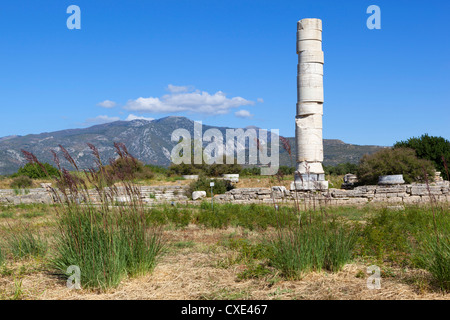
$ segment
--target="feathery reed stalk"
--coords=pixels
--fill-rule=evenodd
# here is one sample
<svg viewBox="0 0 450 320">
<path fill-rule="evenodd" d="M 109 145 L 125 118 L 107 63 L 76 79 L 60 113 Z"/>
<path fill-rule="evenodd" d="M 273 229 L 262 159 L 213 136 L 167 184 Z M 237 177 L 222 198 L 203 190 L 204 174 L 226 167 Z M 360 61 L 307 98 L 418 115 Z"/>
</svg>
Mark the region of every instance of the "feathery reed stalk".
<svg viewBox="0 0 450 320">
<path fill-rule="evenodd" d="M 450 238 L 447 226 L 444 219 L 448 219 L 448 211 L 445 211 L 442 206 L 438 206 L 434 195 L 432 195 L 428 177 L 425 171 L 425 180 L 430 201 L 430 204 L 432 212 L 433 228 L 433 233 L 431 233 L 424 231 L 423 237 L 420 242 L 420 245 L 416 253 L 417 261 L 418 259 L 420 265 L 430 272 L 442 290 L 446 291 L 450 291 Z"/>
<path fill-rule="evenodd" d="M 74 265 L 79 267 L 81 271 L 81 285 L 85 288 L 95 288 L 104 289 L 117 286 L 124 277 L 141 275 L 151 271 L 155 267 L 157 259 L 163 248 L 163 242 L 160 228 L 148 226 L 146 215 L 146 209 L 143 203 L 139 188 L 132 184 L 133 172 L 111 172 L 105 169 L 97 149 L 94 145 L 89 144 L 95 159 L 97 169 L 80 170 L 71 156 L 64 148 L 60 146 L 65 158 L 75 169 L 75 174 L 60 166 L 60 162 L 57 154 L 53 151 L 53 157 L 60 171 L 60 176 L 56 178 L 58 189 L 52 189 L 54 199 L 63 206 L 57 207 L 58 229 L 56 252 L 51 261 L 51 265 L 64 274 L 69 266 Z M 116 152 L 121 160 L 129 167 L 137 161 L 131 156 L 123 144 L 115 143 Z M 120 183 L 107 186 L 111 180 L 112 176 L 120 178 Z M 37 158 L 29 154 L 28 159 L 37 162 Z M 94 187 L 88 190 L 88 183 Z"/>
</svg>

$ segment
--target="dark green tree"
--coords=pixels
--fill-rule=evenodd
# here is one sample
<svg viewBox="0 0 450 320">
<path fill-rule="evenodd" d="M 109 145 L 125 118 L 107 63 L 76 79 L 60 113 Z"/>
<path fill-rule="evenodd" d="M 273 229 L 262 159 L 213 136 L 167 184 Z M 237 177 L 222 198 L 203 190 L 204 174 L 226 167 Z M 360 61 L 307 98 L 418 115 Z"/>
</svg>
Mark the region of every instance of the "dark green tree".
<svg viewBox="0 0 450 320">
<path fill-rule="evenodd" d="M 416 155 L 414 149 L 402 148 L 387 148 L 370 155 L 364 155 L 361 159 L 358 168 L 357 177 L 358 175 L 359 184 L 368 185 L 373 185 L 378 183 L 378 176 L 403 174 L 403 177 L 406 183 L 419 182 L 425 181 L 425 171 L 431 181 L 435 171 L 432 161 L 424 159 L 419 159 Z"/>
<path fill-rule="evenodd" d="M 446 170 L 444 166 L 443 157 L 445 158 L 447 163 L 450 163 L 450 141 L 442 137 L 430 136 L 427 134 L 425 134 L 420 137 L 416 138 L 415 137 L 411 138 L 406 141 L 402 141 L 398 142 L 394 145 L 394 148 L 410 148 L 415 150 L 417 157 L 421 159 L 425 159 L 429 160 L 433 162 L 437 171 L 439 171 L 443 174 L 445 174 Z"/>
<path fill-rule="evenodd" d="M 46 178 L 49 176 L 52 177 L 54 176 L 59 177 L 59 170 L 51 165 L 47 163 L 42 164 L 45 168 L 47 172 L 47 173 L 37 164 L 36 163 L 32 164 L 31 163 L 27 163 L 26 165 L 20 168 L 19 168 L 18 172 L 12 175 L 11 177 L 27 176 L 28 177 L 32 179 L 41 179 Z M 48 176 L 47 175 L 48 172 Z"/>
</svg>

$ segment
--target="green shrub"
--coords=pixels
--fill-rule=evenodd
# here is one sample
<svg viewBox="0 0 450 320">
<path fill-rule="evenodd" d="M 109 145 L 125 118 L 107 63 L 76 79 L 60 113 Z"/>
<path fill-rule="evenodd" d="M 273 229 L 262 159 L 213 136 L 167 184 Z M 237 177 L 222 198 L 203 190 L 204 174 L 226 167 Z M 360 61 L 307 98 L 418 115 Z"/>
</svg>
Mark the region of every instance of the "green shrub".
<svg viewBox="0 0 450 320">
<path fill-rule="evenodd" d="M 224 174 L 239 174 L 242 169 L 243 168 L 239 165 L 234 163 L 233 164 L 229 164 L 223 163 L 225 164 L 217 164 L 205 165 L 203 169 L 203 173 L 208 176 L 213 177 L 218 177 Z"/>
<path fill-rule="evenodd" d="M 27 176 L 19 176 L 12 179 L 14 180 L 10 183 L 10 187 L 13 189 L 19 189 L 30 188 L 33 184 L 33 183 L 32 179 Z"/>
<path fill-rule="evenodd" d="M 426 159 L 432 161 L 437 171 L 440 171 L 443 175 L 446 171 L 442 158 L 445 157 L 446 161 L 450 163 L 450 141 L 449 141 L 442 137 L 429 136 L 428 134 L 425 134 L 420 137 L 416 138 L 411 138 L 406 141 L 402 141 L 398 142 L 394 145 L 394 148 L 410 148 L 416 151 L 417 157 L 421 159 Z"/>
<path fill-rule="evenodd" d="M 211 191 L 210 182 L 214 181 L 213 194 L 223 194 L 228 191 L 234 189 L 234 185 L 230 181 L 219 179 L 221 180 L 212 180 L 206 176 L 201 175 L 198 180 L 193 181 L 189 186 L 186 191 L 189 197 L 195 191 L 206 191 L 207 197 L 211 197 Z"/>
<path fill-rule="evenodd" d="M 324 166 L 324 170 L 326 175 L 344 175 L 350 173 L 355 174 L 357 173 L 358 165 L 356 164 L 350 163 L 346 162 L 348 163 L 342 163 L 335 166 Z"/>
<path fill-rule="evenodd" d="M 240 175 L 243 176 L 257 176 L 261 175 L 261 168 L 257 167 L 252 167 L 250 168 L 245 168 L 241 170 Z"/>
<path fill-rule="evenodd" d="M 108 185 L 112 185 L 114 182 L 121 181 L 142 180 L 151 179 L 155 176 L 150 166 L 146 166 L 140 161 L 133 157 L 129 155 L 125 155 L 116 159 L 117 160 L 110 161 L 110 164 L 103 167 L 102 171 Z"/>
<path fill-rule="evenodd" d="M 406 183 L 425 181 L 424 169 L 429 177 L 434 177 L 434 165 L 428 160 L 417 158 L 414 150 L 406 148 L 387 148 L 370 155 L 364 155 L 361 159 L 358 168 L 358 173 L 357 173 L 359 184 L 366 185 L 373 185 L 378 183 L 378 176 L 402 174 Z"/>
<path fill-rule="evenodd" d="M 280 166 L 278 171 L 278 175 L 292 175 L 294 174 L 296 169 L 293 167 L 284 166 Z"/>
<path fill-rule="evenodd" d="M 209 165 L 205 163 L 201 164 L 186 164 L 182 163 L 177 165 L 173 164 L 169 167 L 167 174 L 169 175 L 203 175 L 213 177 L 218 177 L 224 174 L 239 174 L 243 168 L 241 166 L 235 163 L 231 164 L 226 164 L 224 159 L 224 164 L 218 164 L 216 163 Z"/>
<path fill-rule="evenodd" d="M 59 170 L 51 165 L 47 163 L 42 163 L 41 165 L 46 169 L 47 173 L 43 170 L 41 166 L 35 163 L 34 164 L 28 163 L 25 166 L 20 168 L 17 173 L 13 174 L 11 177 L 13 178 L 21 176 L 26 176 L 32 179 L 43 179 L 54 176 L 59 177 Z"/>
<path fill-rule="evenodd" d="M 163 174 L 167 174 L 168 170 L 168 168 L 161 166 L 154 165 L 148 164 L 143 166 L 147 168 L 152 172 L 155 173 Z"/>
<path fill-rule="evenodd" d="M 196 175 L 201 173 L 203 168 L 202 165 L 196 164 L 188 164 L 183 163 L 179 164 L 171 164 L 168 169 L 167 174 L 168 176 L 177 175 Z"/>
</svg>

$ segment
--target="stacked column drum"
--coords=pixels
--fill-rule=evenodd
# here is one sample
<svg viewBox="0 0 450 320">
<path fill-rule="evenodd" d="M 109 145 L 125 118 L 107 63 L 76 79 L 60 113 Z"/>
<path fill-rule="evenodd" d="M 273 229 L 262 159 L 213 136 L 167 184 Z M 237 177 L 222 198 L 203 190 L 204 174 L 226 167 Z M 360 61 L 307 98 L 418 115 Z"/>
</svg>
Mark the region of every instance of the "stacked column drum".
<svg viewBox="0 0 450 320">
<path fill-rule="evenodd" d="M 297 93 L 296 129 L 297 165 L 297 171 L 294 188 L 305 190 L 314 189 L 328 189 L 328 183 L 325 179 L 324 172 L 322 164 L 323 160 L 323 141 L 322 128 L 323 106 L 324 101 L 323 78 L 324 54 L 322 50 L 322 21 L 318 19 L 303 19 L 298 22 L 297 35 L 298 70 L 297 83 L 298 88 Z"/>
</svg>

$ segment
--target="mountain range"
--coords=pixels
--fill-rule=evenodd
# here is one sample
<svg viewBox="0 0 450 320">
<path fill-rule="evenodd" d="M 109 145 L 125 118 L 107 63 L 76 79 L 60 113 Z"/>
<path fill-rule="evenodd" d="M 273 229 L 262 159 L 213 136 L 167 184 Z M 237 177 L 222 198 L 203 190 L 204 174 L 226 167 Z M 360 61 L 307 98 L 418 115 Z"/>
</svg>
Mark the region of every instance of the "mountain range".
<svg viewBox="0 0 450 320">
<path fill-rule="evenodd" d="M 72 156 L 80 168 L 88 168 L 93 166 L 94 160 L 92 153 L 87 143 L 95 145 L 105 163 L 116 157 L 114 142 L 124 143 L 131 154 L 145 163 L 163 166 L 170 166 L 170 152 L 177 142 L 171 142 L 171 135 L 174 130 L 184 128 L 193 133 L 194 121 L 184 117 L 171 116 L 151 121 L 146 120 L 120 121 L 97 125 L 88 128 L 63 130 L 59 131 L 21 136 L 9 136 L 0 138 L 0 176 L 14 173 L 27 162 L 20 150 L 32 152 L 42 162 L 53 164 L 53 157 L 51 150 L 59 152 L 59 145 L 63 146 Z M 375 152 L 385 147 L 377 146 L 364 146 L 348 144 L 342 141 L 324 139 L 324 165 L 334 165 L 346 162 L 357 163 L 363 154 Z M 280 165 L 291 165 L 291 158 L 280 142 Z M 234 129 L 226 127 L 214 127 L 203 124 L 203 132 L 212 128 L 216 128 L 225 135 L 226 129 Z M 292 161 L 295 163 L 295 138 L 288 137 L 292 150 Z M 61 164 L 68 168 L 72 168 L 61 156 Z"/>
</svg>

